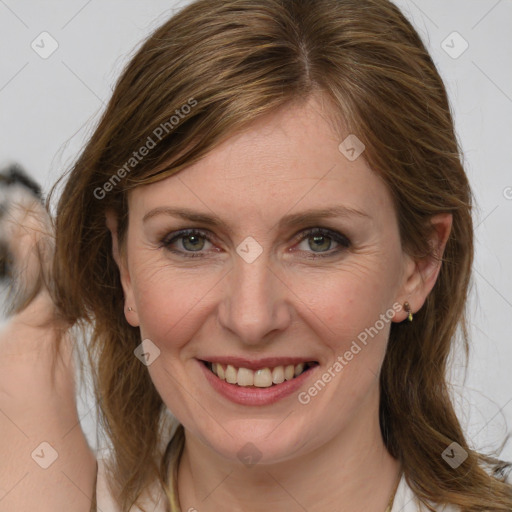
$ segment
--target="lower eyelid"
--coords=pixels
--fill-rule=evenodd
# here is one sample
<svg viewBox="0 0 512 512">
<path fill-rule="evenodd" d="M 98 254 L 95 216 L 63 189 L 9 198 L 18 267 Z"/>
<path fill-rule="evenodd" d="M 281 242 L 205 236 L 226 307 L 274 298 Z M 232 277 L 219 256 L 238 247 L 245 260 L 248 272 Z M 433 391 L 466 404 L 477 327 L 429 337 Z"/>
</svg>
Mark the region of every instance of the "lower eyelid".
<svg viewBox="0 0 512 512">
<path fill-rule="evenodd" d="M 318 228 L 304 231 L 296 236 L 296 244 L 301 243 L 311 237 L 316 236 L 325 236 L 340 246 L 336 249 L 331 249 L 327 251 L 318 253 L 305 251 L 314 258 L 325 256 L 326 257 L 336 254 L 344 250 L 349 248 L 351 244 L 350 240 L 340 233 L 325 229 Z M 212 237 L 209 234 L 199 230 L 185 230 L 164 238 L 159 245 L 169 251 L 179 255 L 187 255 L 184 257 L 203 257 L 208 251 L 198 251 L 174 250 L 169 247 L 180 240 L 193 236 L 197 236 L 202 238 L 209 243 L 214 244 Z"/>
<path fill-rule="evenodd" d="M 331 248 L 325 251 L 316 252 L 314 251 L 305 251 L 298 249 L 291 251 L 294 252 L 300 252 L 304 253 L 304 257 L 309 259 L 313 259 L 333 257 L 338 255 L 343 252 L 347 251 L 350 247 L 350 243 L 342 239 L 338 240 L 333 237 L 329 237 L 334 243 L 339 245 L 337 247 Z M 308 236 L 298 243 L 303 242 L 309 238 Z"/>
</svg>

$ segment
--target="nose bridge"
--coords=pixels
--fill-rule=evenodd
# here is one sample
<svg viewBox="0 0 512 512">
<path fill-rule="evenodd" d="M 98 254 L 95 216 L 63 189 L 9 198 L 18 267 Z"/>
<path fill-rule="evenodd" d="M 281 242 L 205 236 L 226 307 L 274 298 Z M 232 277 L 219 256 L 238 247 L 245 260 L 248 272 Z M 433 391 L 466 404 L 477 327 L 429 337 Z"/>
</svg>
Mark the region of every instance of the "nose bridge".
<svg viewBox="0 0 512 512">
<path fill-rule="evenodd" d="M 285 285 L 277 278 L 265 251 L 253 260 L 237 255 L 234 260 L 233 269 L 229 276 L 229 284 L 226 288 L 219 314 L 221 324 L 235 334 L 243 342 L 247 344 L 256 344 L 263 341 L 271 331 L 284 329 L 290 320 L 289 312 L 287 307 Z"/>
</svg>

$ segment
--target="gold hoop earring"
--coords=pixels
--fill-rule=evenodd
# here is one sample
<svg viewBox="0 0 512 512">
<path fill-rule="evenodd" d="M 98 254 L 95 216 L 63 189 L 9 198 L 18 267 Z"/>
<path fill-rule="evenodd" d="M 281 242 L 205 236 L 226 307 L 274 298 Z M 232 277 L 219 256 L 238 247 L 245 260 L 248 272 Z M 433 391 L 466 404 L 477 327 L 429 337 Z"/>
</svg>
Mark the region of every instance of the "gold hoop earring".
<svg viewBox="0 0 512 512">
<path fill-rule="evenodd" d="M 408 302 L 405 302 L 404 304 L 404 308 L 408 314 L 408 319 L 411 323 L 413 320 L 413 315 L 410 306 Z"/>
</svg>

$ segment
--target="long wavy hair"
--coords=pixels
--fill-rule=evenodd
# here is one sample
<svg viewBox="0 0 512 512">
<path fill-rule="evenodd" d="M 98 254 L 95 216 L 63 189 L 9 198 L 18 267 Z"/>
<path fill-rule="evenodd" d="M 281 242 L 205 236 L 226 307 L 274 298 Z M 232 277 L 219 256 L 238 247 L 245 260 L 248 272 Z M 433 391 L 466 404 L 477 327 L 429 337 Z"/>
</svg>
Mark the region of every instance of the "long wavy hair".
<svg viewBox="0 0 512 512">
<path fill-rule="evenodd" d="M 123 292 L 104 215 L 111 210 L 117 217 L 120 246 L 123 251 L 128 218 L 127 196 L 133 188 L 161 180 L 191 165 L 232 135 L 263 115 L 320 92 L 333 103 L 333 118 L 342 123 L 366 145 L 364 158 L 390 189 L 397 215 L 403 249 L 417 258 L 434 257 L 428 243 L 431 216 L 445 211 L 453 214 L 453 223 L 437 282 L 412 324 L 393 323 L 381 375 L 380 421 L 383 438 L 390 453 L 400 461 L 408 483 L 429 511 L 438 503 L 459 506 L 463 511 L 512 510 L 512 489 L 502 473 L 511 466 L 492 456 L 481 454 L 470 448 L 455 412 L 446 375 L 448 359 L 459 332 L 467 356 L 469 343 L 466 310 L 473 258 L 472 193 L 464 170 L 445 86 L 416 30 L 394 4 L 387 0 L 199 0 L 181 9 L 145 40 L 124 69 L 96 129 L 67 175 L 56 209 L 56 248 L 53 269 L 55 280 L 54 298 L 64 317 L 73 324 L 87 326 L 91 330 L 88 343 L 103 426 L 113 447 L 112 476 L 122 511 L 128 511 L 155 478 L 167 491 L 169 462 L 183 448 L 183 427 L 171 431 L 168 412 L 146 369 L 132 353 L 141 342 L 139 330 L 125 321 Z M 467 451 L 469 457 L 455 470 L 440 455 L 454 441 Z"/>
</svg>

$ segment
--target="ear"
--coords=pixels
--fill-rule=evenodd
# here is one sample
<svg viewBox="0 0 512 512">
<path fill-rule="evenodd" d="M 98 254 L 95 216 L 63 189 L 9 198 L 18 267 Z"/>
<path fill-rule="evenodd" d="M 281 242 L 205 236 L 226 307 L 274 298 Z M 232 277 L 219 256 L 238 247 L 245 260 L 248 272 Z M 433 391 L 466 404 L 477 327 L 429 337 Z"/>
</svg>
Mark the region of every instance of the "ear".
<svg viewBox="0 0 512 512">
<path fill-rule="evenodd" d="M 116 215 L 113 211 L 109 210 L 106 213 L 106 224 L 111 234 L 112 242 L 112 249 L 113 257 L 119 269 L 121 282 L 123 288 L 125 299 L 124 311 L 127 322 L 134 327 L 139 326 L 139 320 L 135 305 L 135 299 L 131 282 L 126 254 L 120 249 L 118 237 L 118 224 Z M 128 307 L 134 308 L 132 311 L 128 311 Z"/>
<path fill-rule="evenodd" d="M 434 229 L 432 235 L 428 241 L 433 253 L 421 259 L 414 259 L 409 255 L 405 255 L 405 261 L 402 285 L 398 291 L 397 300 L 402 306 L 405 301 L 409 303 L 412 313 L 417 312 L 423 305 L 427 297 L 434 286 L 439 274 L 442 264 L 441 260 L 451 231 L 453 216 L 449 213 L 443 213 L 435 215 L 431 219 L 431 223 Z M 395 317 L 395 321 L 400 322 L 407 318 L 408 314 L 403 308 Z"/>
</svg>

